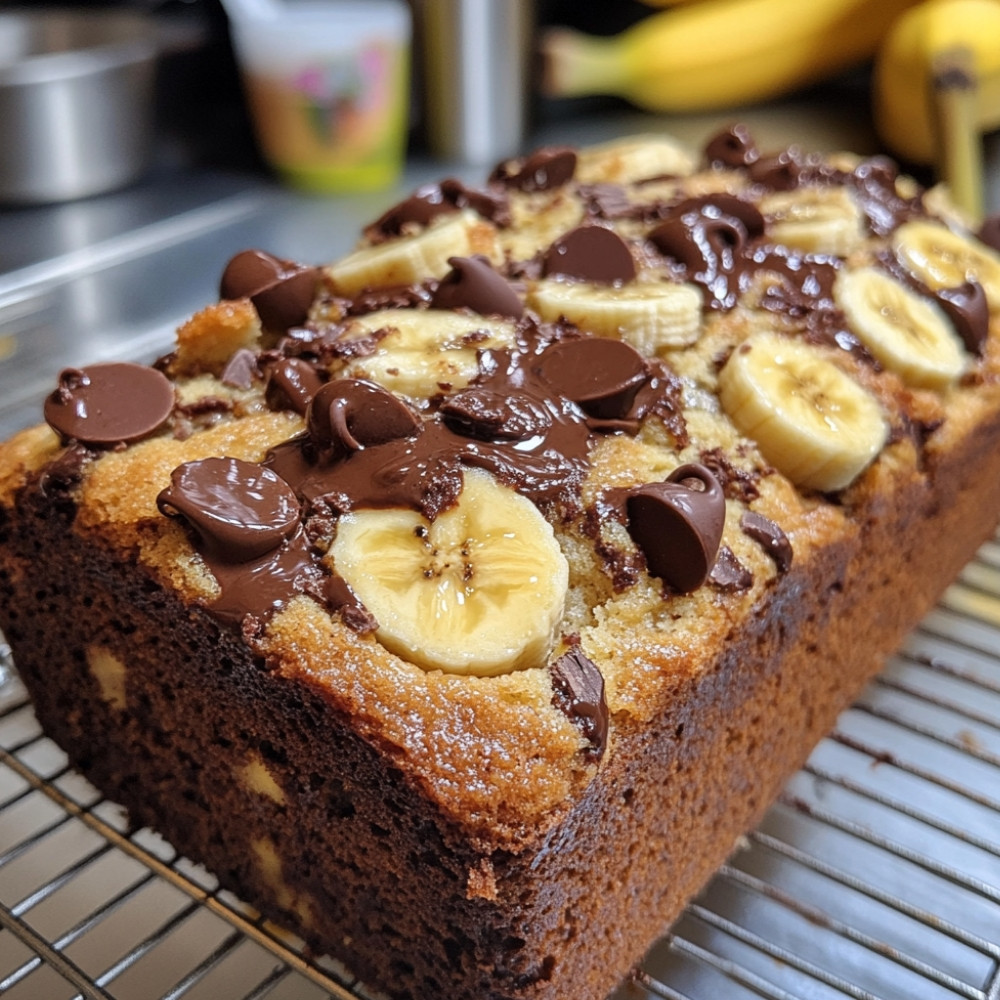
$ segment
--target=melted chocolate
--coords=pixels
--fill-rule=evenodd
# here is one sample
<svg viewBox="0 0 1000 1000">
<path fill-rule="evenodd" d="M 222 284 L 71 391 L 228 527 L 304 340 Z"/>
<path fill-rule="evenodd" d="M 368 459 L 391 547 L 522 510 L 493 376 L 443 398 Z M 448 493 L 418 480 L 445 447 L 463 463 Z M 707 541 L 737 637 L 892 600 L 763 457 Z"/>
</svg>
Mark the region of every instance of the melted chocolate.
<svg viewBox="0 0 1000 1000">
<path fill-rule="evenodd" d="M 509 205 L 505 195 L 498 191 L 486 192 L 469 188 L 456 179 L 447 179 L 441 182 L 422 186 L 401 202 L 389 209 L 365 229 L 365 236 L 371 243 L 378 243 L 401 235 L 415 227 L 424 228 L 439 217 L 469 207 L 478 214 L 500 226 L 509 224 Z"/>
<path fill-rule="evenodd" d="M 982 286 L 977 282 L 970 280 L 957 287 L 934 290 L 934 297 L 949 318 L 967 350 L 976 355 L 981 355 L 988 339 L 990 318 L 988 302 Z"/>
<path fill-rule="evenodd" d="M 647 484 L 627 490 L 626 507 L 629 533 L 645 557 L 649 572 L 665 581 L 673 590 L 683 593 L 692 592 L 704 583 L 716 560 L 725 520 L 725 498 L 720 484 L 705 466 L 689 464 L 676 468 L 664 482 Z"/>
<path fill-rule="evenodd" d="M 793 551 L 789 540 L 778 524 L 764 516 L 754 511 L 746 511 L 742 516 L 740 524 L 741 530 L 760 545 L 775 563 L 779 573 L 786 573 L 792 564 Z"/>
<path fill-rule="evenodd" d="M 254 305 L 264 327 L 274 331 L 282 331 L 304 322 L 317 292 L 320 275 L 319 269 L 276 257 L 261 250 L 246 250 L 235 255 L 226 266 L 220 282 L 220 298 L 230 300 L 248 298 Z"/>
<path fill-rule="evenodd" d="M 447 260 L 453 269 L 442 278 L 431 298 L 430 307 L 437 309 L 455 309 L 466 308 L 481 315 L 499 315 L 518 319 L 523 315 L 524 309 L 523 303 L 508 281 L 496 271 L 484 256 L 469 257 L 452 257 Z"/>
<path fill-rule="evenodd" d="M 569 147 L 549 147 L 540 149 L 525 158 L 503 161 L 492 172 L 490 176 L 491 183 L 497 183 L 526 192 L 548 191 L 562 186 L 571 180 L 575 172 L 577 161 L 577 152 Z"/>
<path fill-rule="evenodd" d="M 269 406 L 274 410 L 289 409 L 300 414 L 305 414 L 312 399 L 324 384 L 323 378 L 316 366 L 299 357 L 278 358 L 269 368 L 266 392 L 266 399 Z"/>
<path fill-rule="evenodd" d="M 593 756 L 598 759 L 602 757 L 606 747 L 609 728 L 609 709 L 606 701 L 604 679 L 596 665 L 577 648 L 572 648 L 550 664 L 549 670 L 553 688 L 552 703 L 572 721 L 580 726 L 586 739 L 591 743 Z"/>
<path fill-rule="evenodd" d="M 650 370 L 642 356 L 633 348 L 624 342 L 601 338 L 586 338 L 577 340 L 565 340 L 549 346 L 538 359 L 534 369 L 554 391 L 576 402 L 589 416 L 603 420 L 624 420 L 631 413 L 639 391 L 650 378 Z"/>
<path fill-rule="evenodd" d="M 297 499 L 287 484 L 272 472 L 262 466 L 237 459 L 214 457 L 182 464 L 172 472 L 170 486 L 161 491 L 157 498 L 157 506 L 165 516 L 183 519 L 194 535 L 197 548 L 214 563 L 244 563 L 256 559 L 276 549 L 294 533 L 299 525 L 300 507 Z"/>
<path fill-rule="evenodd" d="M 234 388 L 249 389 L 256 378 L 260 376 L 257 361 L 258 357 L 257 353 L 248 348 L 241 348 L 234 353 L 226 364 L 220 376 L 220 380 L 223 384 Z"/>
<path fill-rule="evenodd" d="M 711 166 L 719 166 L 734 169 L 751 167 L 760 157 L 760 153 L 746 125 L 738 123 L 714 135 L 706 144 L 704 153 L 705 161 Z"/>
<path fill-rule="evenodd" d="M 44 401 L 44 418 L 64 442 L 76 441 L 99 448 L 107 448 L 139 441 L 154 434 L 164 426 L 174 409 L 175 399 L 173 386 L 164 374 L 154 368 L 131 363 L 105 363 L 92 365 L 84 369 L 66 369 L 59 375 L 58 386 Z"/>
<path fill-rule="evenodd" d="M 636 277 L 636 265 L 626 242 L 612 230 L 598 225 L 589 225 L 575 228 L 555 241 L 544 254 L 542 267 L 544 276 L 556 274 L 598 284 L 624 284 Z"/>
<path fill-rule="evenodd" d="M 752 586 L 754 579 L 753 575 L 738 559 L 728 546 L 722 544 L 715 563 L 708 577 L 709 582 L 723 591 L 732 592 L 747 590 Z"/>
</svg>

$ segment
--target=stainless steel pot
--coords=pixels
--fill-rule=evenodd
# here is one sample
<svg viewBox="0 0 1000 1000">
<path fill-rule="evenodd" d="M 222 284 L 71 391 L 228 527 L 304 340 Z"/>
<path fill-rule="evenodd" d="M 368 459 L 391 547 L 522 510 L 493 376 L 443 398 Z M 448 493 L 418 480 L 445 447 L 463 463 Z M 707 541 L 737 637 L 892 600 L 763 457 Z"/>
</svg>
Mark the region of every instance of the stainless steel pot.
<svg viewBox="0 0 1000 1000">
<path fill-rule="evenodd" d="M 0 13 L 0 201 L 11 203 L 40 203 L 73 199 L 112 190 L 139 178 L 148 165 L 152 144 L 153 81 L 157 47 L 152 25 L 143 15 L 120 11 L 35 9 Z"/>
</svg>

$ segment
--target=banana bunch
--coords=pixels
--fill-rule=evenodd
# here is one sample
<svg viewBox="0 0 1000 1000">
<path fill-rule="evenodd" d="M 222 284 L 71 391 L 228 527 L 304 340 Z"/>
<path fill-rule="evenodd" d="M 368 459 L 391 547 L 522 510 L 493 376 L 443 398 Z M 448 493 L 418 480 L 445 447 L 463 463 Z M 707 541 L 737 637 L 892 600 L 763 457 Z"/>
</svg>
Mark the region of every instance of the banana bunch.
<svg viewBox="0 0 1000 1000">
<path fill-rule="evenodd" d="M 873 83 L 873 112 L 879 135 L 894 154 L 916 164 L 935 165 L 951 189 L 952 198 L 974 218 L 980 214 L 982 193 L 982 153 L 980 141 L 981 133 L 1000 127 L 1000 0 L 927 0 L 898 18 L 886 36 L 877 53 Z"/>
<path fill-rule="evenodd" d="M 618 95 L 648 110 L 680 112 L 722 108 L 770 98 L 819 81 L 872 57 L 890 26 L 915 0 L 705 0 L 681 3 L 674 9 L 654 13 L 617 36 L 599 39 L 565 28 L 552 29 L 541 41 L 544 70 L 542 87 L 549 96 L 575 96 L 598 93 Z"/>
</svg>

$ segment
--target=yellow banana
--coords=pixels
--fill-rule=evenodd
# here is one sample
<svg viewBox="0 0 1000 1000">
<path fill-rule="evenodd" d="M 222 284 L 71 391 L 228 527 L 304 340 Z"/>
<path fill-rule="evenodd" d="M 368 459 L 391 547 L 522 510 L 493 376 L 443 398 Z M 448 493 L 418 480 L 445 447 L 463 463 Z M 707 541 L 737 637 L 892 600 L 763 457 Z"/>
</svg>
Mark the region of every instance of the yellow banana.
<svg viewBox="0 0 1000 1000">
<path fill-rule="evenodd" d="M 883 142 L 898 156 L 913 163 L 941 165 L 945 154 L 959 142 L 979 139 L 979 133 L 1000 127 L 1000 0 L 928 0 L 901 16 L 891 29 L 877 52 L 873 82 L 873 108 L 875 123 Z M 949 90 L 965 94 L 964 106 L 970 110 L 963 128 L 972 135 L 954 134 L 954 122 L 944 106 Z M 947 80 L 949 68 L 964 68 L 965 79 Z"/>
<path fill-rule="evenodd" d="M 614 38 L 597 38 L 564 28 L 551 29 L 541 41 L 545 67 L 543 87 L 551 97 L 600 93 L 620 95 L 645 108 L 657 111 L 692 111 L 725 107 L 770 98 L 817 81 L 872 56 L 893 19 L 916 0 L 705 0 L 654 13 Z"/>
</svg>

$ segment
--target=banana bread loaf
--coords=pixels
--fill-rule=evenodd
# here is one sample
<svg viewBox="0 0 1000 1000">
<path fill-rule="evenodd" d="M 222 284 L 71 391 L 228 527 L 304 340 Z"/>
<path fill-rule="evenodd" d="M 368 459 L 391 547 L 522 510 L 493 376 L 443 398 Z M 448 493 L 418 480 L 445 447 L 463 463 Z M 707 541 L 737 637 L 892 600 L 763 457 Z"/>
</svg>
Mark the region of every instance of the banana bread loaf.
<svg viewBox="0 0 1000 1000">
<path fill-rule="evenodd" d="M 0 448 L 0 621 L 44 728 L 92 782 L 263 912 L 392 997 L 452 1000 L 601 999 L 627 973 L 762 813 L 785 779 L 993 528 L 1000 510 L 1000 257 L 934 190 L 924 191 L 884 159 L 761 152 L 738 125 L 712 138 L 698 157 L 664 137 L 646 136 L 585 150 L 550 148 L 500 164 L 480 189 L 451 180 L 422 188 L 371 223 L 355 253 L 322 268 L 243 250 L 224 268 L 219 299 L 179 328 L 175 351 L 150 366 L 106 363 L 64 371 L 45 403 L 45 421 Z"/>
</svg>

